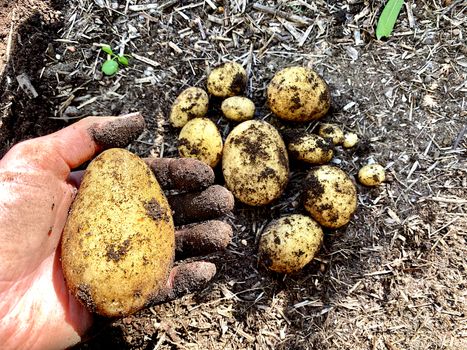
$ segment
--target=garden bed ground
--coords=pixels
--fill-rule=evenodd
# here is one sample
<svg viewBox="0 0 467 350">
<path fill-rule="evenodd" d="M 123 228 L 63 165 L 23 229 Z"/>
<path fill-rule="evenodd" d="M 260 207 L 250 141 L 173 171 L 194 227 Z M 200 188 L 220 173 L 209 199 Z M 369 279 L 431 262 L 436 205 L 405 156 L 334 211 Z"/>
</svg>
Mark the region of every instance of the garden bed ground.
<svg viewBox="0 0 467 350">
<path fill-rule="evenodd" d="M 360 135 L 361 144 L 353 151 L 338 148 L 333 162 L 354 177 L 359 168 L 373 159 L 386 167 L 388 180 L 373 190 L 359 185 L 359 208 L 351 223 L 344 229 L 326 232 L 325 242 L 317 258 L 296 275 L 282 276 L 271 274 L 257 265 L 257 239 L 268 222 L 285 214 L 303 212 L 299 197 L 307 167 L 293 162 L 290 182 L 283 196 L 271 206 L 255 209 L 239 204 L 227 219 L 234 227 L 234 239 L 226 252 L 204 258 L 216 263 L 219 271 L 213 282 L 197 294 L 147 309 L 103 327 L 98 323 L 91 338 L 76 349 L 388 349 L 459 349 L 467 347 L 466 298 L 467 166 L 466 162 L 467 86 L 466 6 L 464 1 L 407 1 L 391 39 L 377 42 L 373 30 L 385 1 L 350 0 L 284 1 L 210 0 L 203 1 L 71 0 L 2 0 L 0 10 L 0 74 L 0 155 L 21 140 L 49 133 L 87 115 L 117 115 L 140 110 L 147 120 L 147 129 L 129 148 L 140 155 L 176 156 L 176 131 L 167 124 L 168 109 L 179 92 L 189 86 L 204 86 L 207 72 L 217 64 L 230 59 L 243 64 L 249 75 L 247 94 L 257 104 L 256 118 L 271 122 L 280 129 L 289 128 L 314 130 L 318 124 L 286 125 L 276 120 L 265 104 L 265 88 L 276 71 L 290 65 L 312 66 L 331 85 L 332 111 L 324 118 Z M 111 78 L 102 76 L 99 68 L 105 58 L 98 44 L 110 44 L 114 49 L 134 56 L 129 66 Z M 209 117 L 218 124 L 224 138 L 234 126 L 219 115 L 219 101 L 213 100 Z M 38 95 L 33 99 L 18 84 L 16 77 L 25 73 Z M 264 6 L 281 10 L 275 13 L 265 12 Z"/>
</svg>

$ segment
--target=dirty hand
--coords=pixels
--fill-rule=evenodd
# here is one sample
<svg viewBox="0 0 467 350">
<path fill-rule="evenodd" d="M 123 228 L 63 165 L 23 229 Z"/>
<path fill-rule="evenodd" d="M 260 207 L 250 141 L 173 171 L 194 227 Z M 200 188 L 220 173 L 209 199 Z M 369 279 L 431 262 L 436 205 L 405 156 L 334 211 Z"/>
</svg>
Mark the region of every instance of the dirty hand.
<svg viewBox="0 0 467 350">
<path fill-rule="evenodd" d="M 103 149 L 113 147 L 124 147 L 144 130 L 144 121 L 139 112 L 122 117 L 94 117 L 86 118 L 53 134 L 17 144 L 0 160 L 0 343 L 3 349 L 60 349 L 76 344 L 91 325 L 93 316 L 68 292 L 61 269 L 59 243 L 64 225 L 79 182 L 79 175 L 70 171 L 92 158 Z M 206 220 L 225 213 L 233 208 L 233 199 L 228 191 L 221 187 L 214 185 L 197 194 L 183 194 L 168 198 L 174 210 L 174 223 L 184 224 L 192 220 Z M 231 227 L 219 221 L 211 220 L 198 225 L 186 227 L 176 233 L 177 257 L 207 253 L 224 248 L 231 240 Z M 163 186 L 190 191 L 196 188 L 183 188 L 183 184 L 211 185 L 215 179 L 211 169 L 191 160 L 163 160 L 147 159 L 148 163 Z M 215 266 L 207 262 L 194 262 L 189 264 L 179 264 L 172 271 L 163 294 L 157 300 L 161 302 L 175 298 L 206 283 L 215 274 Z M 194 205 L 201 200 L 212 201 L 207 210 L 202 210 Z M 193 178 L 202 179 L 198 183 Z"/>
</svg>

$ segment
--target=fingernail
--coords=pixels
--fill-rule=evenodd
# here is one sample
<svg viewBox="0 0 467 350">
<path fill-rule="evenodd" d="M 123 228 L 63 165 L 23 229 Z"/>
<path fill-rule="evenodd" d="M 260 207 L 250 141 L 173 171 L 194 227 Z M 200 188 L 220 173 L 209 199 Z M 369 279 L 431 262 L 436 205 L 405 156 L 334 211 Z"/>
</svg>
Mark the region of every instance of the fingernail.
<svg viewBox="0 0 467 350">
<path fill-rule="evenodd" d="M 121 148 L 125 147 L 139 136 L 143 131 L 145 127 L 145 122 L 143 117 L 140 112 L 137 112 L 117 117 L 114 117 L 103 122 L 97 123 L 90 127 L 89 131 L 95 142 L 100 146 L 104 148 L 115 148 L 113 147 Z"/>
</svg>

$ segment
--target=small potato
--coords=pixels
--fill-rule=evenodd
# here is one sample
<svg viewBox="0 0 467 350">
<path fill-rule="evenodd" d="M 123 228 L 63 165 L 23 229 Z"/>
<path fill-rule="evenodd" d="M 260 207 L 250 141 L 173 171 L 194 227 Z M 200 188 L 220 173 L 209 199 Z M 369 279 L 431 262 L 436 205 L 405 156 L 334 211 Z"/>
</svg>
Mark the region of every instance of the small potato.
<svg viewBox="0 0 467 350">
<path fill-rule="evenodd" d="M 259 262 L 266 266 L 270 270 L 281 273 L 293 273 L 300 270 L 313 259 L 322 244 L 323 236 L 323 232 L 319 224 L 309 217 L 297 214 L 286 216 L 272 222 L 267 226 L 260 239 L 259 246 Z"/>
<path fill-rule="evenodd" d="M 245 69 L 239 64 L 235 62 L 227 62 L 218 66 L 211 71 L 207 79 L 207 88 L 209 93 L 215 96 L 223 98 L 239 95 L 243 92 L 246 86 L 247 78 Z"/>
<path fill-rule="evenodd" d="M 237 199 L 246 204 L 253 206 L 266 205 L 279 197 L 287 185 L 289 174 L 289 165 L 286 147 L 279 133 L 273 126 L 266 122 L 255 120 L 250 120 L 241 123 L 235 127 L 227 137 L 224 148 L 222 162 L 223 175 L 227 186 Z"/>
<path fill-rule="evenodd" d="M 384 167 L 379 164 L 371 164 L 364 166 L 359 170 L 358 175 L 358 179 L 360 183 L 366 186 L 377 186 L 381 184 L 381 183 L 385 181 L 385 171 Z"/>
<path fill-rule="evenodd" d="M 307 181 L 305 196 L 305 208 L 317 222 L 326 227 L 331 228 L 338 228 L 347 224 L 357 207 L 356 187 L 348 175 L 342 170 L 336 167 L 327 165 L 324 165 L 310 170 L 307 177 Z"/>
<path fill-rule="evenodd" d="M 358 135 L 352 132 L 349 132 L 344 135 L 343 147 L 346 148 L 351 148 L 355 146 L 359 141 Z"/>
<path fill-rule="evenodd" d="M 73 295 L 91 311 L 107 317 L 116 317 L 125 316 L 137 311 L 153 300 L 166 285 L 169 272 L 172 266 L 175 249 L 174 227 L 171 209 L 165 196 L 149 167 L 137 156 L 123 149 L 114 148 L 104 151 L 90 163 L 86 170 L 76 198 L 73 203 L 62 235 L 61 258 L 63 273 L 68 287 Z"/>
<path fill-rule="evenodd" d="M 319 135 L 324 138 L 331 139 L 332 143 L 335 145 L 339 145 L 343 143 L 345 138 L 344 139 L 344 134 L 341 128 L 334 124 L 321 124 L 319 130 Z"/>
<path fill-rule="evenodd" d="M 172 106 L 169 119 L 172 125 L 178 128 L 183 127 L 190 119 L 204 117 L 208 110 L 209 101 L 208 94 L 203 89 L 196 87 L 190 87 L 186 89 L 177 97 Z"/>
<path fill-rule="evenodd" d="M 272 112 L 280 118 L 284 120 L 298 122 L 306 122 L 318 119 L 324 116 L 328 111 L 330 107 L 330 96 L 329 89 L 326 83 L 316 72 L 311 69 L 303 67 L 289 67 L 280 71 L 274 76 L 267 89 L 267 98 L 268 104 Z"/>
<path fill-rule="evenodd" d="M 221 103 L 221 109 L 223 113 L 226 118 L 233 121 L 240 122 L 252 119 L 254 115 L 255 111 L 255 106 L 253 102 L 249 99 L 245 97 L 238 96 L 234 96 L 228 98 Z"/>
<path fill-rule="evenodd" d="M 186 158 L 195 158 L 207 164 L 212 167 L 216 166 L 221 158 L 223 145 L 220 133 L 217 127 L 210 119 L 204 118 L 196 118 L 189 121 L 182 129 L 179 135 L 179 144 L 178 148 L 180 156 Z"/>
<path fill-rule="evenodd" d="M 323 164 L 327 163 L 332 159 L 333 155 L 333 151 L 331 142 L 317 135 L 313 134 L 306 134 L 299 137 L 293 141 L 288 144 L 289 154 L 299 160 L 304 161 L 311 164 Z"/>
</svg>

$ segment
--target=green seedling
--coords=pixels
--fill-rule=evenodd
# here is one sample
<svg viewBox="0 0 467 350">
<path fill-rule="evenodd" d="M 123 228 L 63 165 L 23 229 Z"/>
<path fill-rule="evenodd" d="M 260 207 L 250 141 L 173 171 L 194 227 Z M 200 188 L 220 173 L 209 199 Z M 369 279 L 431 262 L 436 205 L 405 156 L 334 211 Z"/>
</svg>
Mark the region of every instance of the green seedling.
<svg viewBox="0 0 467 350">
<path fill-rule="evenodd" d="M 404 0 L 389 0 L 383 10 L 379 19 L 376 30 L 376 36 L 378 40 L 384 37 L 389 37 L 392 32 L 403 4 L 404 4 Z"/>
<path fill-rule="evenodd" d="M 110 55 L 110 59 L 107 59 L 102 65 L 101 69 L 104 74 L 109 76 L 113 75 L 117 73 L 119 69 L 119 65 L 125 66 L 126 67 L 129 63 L 128 59 L 129 55 L 118 55 L 113 52 L 109 45 L 103 45 L 100 49 L 109 55 Z"/>
</svg>

